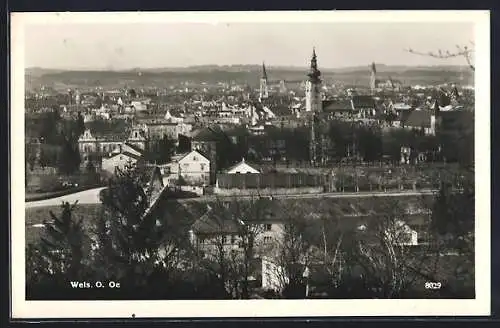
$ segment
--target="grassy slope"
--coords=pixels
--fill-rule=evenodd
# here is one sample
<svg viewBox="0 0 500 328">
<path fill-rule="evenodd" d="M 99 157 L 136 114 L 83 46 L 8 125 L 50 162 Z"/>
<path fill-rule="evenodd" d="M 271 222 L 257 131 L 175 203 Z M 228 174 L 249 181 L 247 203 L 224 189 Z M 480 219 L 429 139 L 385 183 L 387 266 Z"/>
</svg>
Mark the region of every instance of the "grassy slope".
<svg viewBox="0 0 500 328">
<path fill-rule="evenodd" d="M 61 213 L 63 209 L 59 206 L 48 206 L 46 207 L 41 207 L 27 208 L 25 211 L 26 214 L 25 218 L 26 234 L 26 244 L 37 242 L 43 229 L 41 228 L 32 227 L 31 225 L 43 223 L 44 220 L 50 220 L 51 218 L 50 212 L 52 211 L 58 217 Z M 84 228 L 89 228 L 93 222 L 95 222 L 100 215 L 102 207 L 101 204 L 80 204 L 75 207 L 74 218 L 78 220 L 83 219 Z"/>
</svg>

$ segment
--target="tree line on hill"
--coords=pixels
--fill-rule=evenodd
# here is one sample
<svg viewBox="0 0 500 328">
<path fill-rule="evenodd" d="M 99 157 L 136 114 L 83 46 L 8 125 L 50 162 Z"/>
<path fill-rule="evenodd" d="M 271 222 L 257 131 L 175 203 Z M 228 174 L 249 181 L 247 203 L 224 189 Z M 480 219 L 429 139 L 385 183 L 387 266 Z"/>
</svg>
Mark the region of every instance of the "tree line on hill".
<svg viewBox="0 0 500 328">
<path fill-rule="evenodd" d="M 278 208 L 284 218 L 283 237 L 274 241 L 271 248 L 257 248 L 255 242 L 263 226 L 251 224 L 276 215 L 275 201 L 259 199 L 245 201 L 236 199 L 216 201 L 207 214 L 213 222 L 220 222 L 221 233 L 214 241 L 214 252 L 207 253 L 193 247 L 189 239 L 190 222 L 180 219 L 175 210 L 184 206 L 165 200 L 157 210 L 150 209 L 151 195 L 148 188 L 144 188 L 144 174 L 132 167 L 127 167 L 110 180 L 107 191 L 101 195 L 102 213 L 95 222 L 86 222 L 84 218 L 75 217 L 75 204 L 64 203 L 60 215 L 52 214 L 45 222 L 39 243 L 29 244 L 26 250 L 26 299 L 218 299 L 251 298 L 256 289 L 251 283 L 254 267 L 253 260 L 260 252 L 273 257 L 281 269 L 278 278 L 285 286 L 281 292 L 261 292 L 264 298 L 305 298 L 305 289 L 310 285 L 321 291 L 325 298 L 365 298 L 474 297 L 474 195 L 473 182 L 465 186 L 463 193 L 453 192 L 444 184 L 432 203 L 427 205 L 432 211 L 428 221 L 428 243 L 415 250 L 393 242 L 398 234 L 393 225 L 405 214 L 401 205 L 393 201 L 388 201 L 381 205 L 380 217 L 368 224 L 368 229 L 343 227 L 346 222 L 336 210 L 330 208 L 324 213 L 291 205 Z M 231 221 L 238 227 L 236 233 L 240 241 L 240 252 L 233 252 L 222 246 L 227 243 L 222 220 Z M 99 288 L 83 289 L 72 287 L 71 282 L 83 282 L 120 283 L 120 288 Z M 423 286 L 425 281 L 443 281 L 443 288 L 438 291 L 426 291 Z M 309 277 L 304 274 L 306 267 L 321 267 L 321 277 Z M 454 265 L 446 263 L 442 254 L 456 252 Z M 241 224 L 242 219 L 248 224 Z"/>
<path fill-rule="evenodd" d="M 35 137 L 39 142 L 26 141 L 25 148 L 27 167 L 32 170 L 36 164 L 42 167 L 56 167 L 61 174 L 69 175 L 78 171 L 81 161 L 78 145 L 78 139 L 83 133 L 85 129 L 83 116 L 79 113 L 76 118 L 70 119 L 63 119 L 57 109 L 43 114 L 37 121 L 36 127 L 30 126 L 25 127 L 28 129 L 35 130 L 27 134 Z M 36 162 L 38 154 L 38 163 Z"/>
</svg>

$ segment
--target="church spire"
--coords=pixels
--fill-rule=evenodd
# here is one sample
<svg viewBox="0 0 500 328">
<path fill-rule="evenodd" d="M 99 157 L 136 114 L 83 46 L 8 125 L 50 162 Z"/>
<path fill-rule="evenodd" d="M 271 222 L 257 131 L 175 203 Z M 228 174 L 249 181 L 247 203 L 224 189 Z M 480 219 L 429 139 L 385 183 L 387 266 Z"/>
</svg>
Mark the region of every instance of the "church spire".
<svg viewBox="0 0 500 328">
<path fill-rule="evenodd" d="M 376 66 L 374 62 L 373 61 L 371 65 L 370 82 L 370 87 L 372 95 L 375 93 L 375 90 L 377 86 L 376 73 Z"/>
<path fill-rule="evenodd" d="M 260 100 L 267 99 L 269 96 L 267 84 L 267 74 L 265 66 L 265 64 L 263 61 L 262 66 L 262 76 L 260 80 L 260 91 L 259 96 Z"/>
<path fill-rule="evenodd" d="M 319 82 L 320 80 L 321 73 L 318 68 L 317 60 L 317 56 L 315 51 L 315 47 L 313 47 L 313 52 L 310 64 L 310 72 L 308 73 L 309 79 L 312 82 Z"/>
</svg>

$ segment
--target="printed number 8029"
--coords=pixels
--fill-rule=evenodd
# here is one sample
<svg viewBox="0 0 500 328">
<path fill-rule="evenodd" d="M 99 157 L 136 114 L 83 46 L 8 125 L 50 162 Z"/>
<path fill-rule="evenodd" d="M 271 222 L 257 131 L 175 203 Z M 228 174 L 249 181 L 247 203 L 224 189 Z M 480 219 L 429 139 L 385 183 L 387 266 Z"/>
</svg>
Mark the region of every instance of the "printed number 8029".
<svg viewBox="0 0 500 328">
<path fill-rule="evenodd" d="M 440 282 L 426 282 L 425 285 L 425 289 L 440 289 L 442 285 Z"/>
</svg>

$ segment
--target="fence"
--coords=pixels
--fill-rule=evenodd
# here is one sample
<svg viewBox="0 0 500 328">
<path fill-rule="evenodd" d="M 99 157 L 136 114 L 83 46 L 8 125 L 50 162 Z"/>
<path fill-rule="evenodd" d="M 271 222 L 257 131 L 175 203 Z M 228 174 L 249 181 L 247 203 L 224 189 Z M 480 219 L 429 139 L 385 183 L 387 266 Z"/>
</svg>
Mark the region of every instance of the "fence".
<svg viewBox="0 0 500 328">
<path fill-rule="evenodd" d="M 225 189 L 243 189 L 290 188 L 313 187 L 324 186 L 327 182 L 327 176 L 303 174 L 272 173 L 260 174 L 217 174 L 217 182 L 218 188 Z"/>
<path fill-rule="evenodd" d="M 316 188 L 321 187 L 324 192 L 356 192 L 379 191 L 413 190 L 424 189 L 438 189 L 441 181 L 447 181 L 458 187 L 466 178 L 460 171 L 450 172 L 442 172 L 436 169 L 420 171 L 395 170 L 387 171 L 379 169 L 350 169 L 346 170 L 333 170 L 328 174 L 282 173 L 248 174 L 217 174 L 217 189 L 283 189 L 306 188 Z"/>
</svg>

